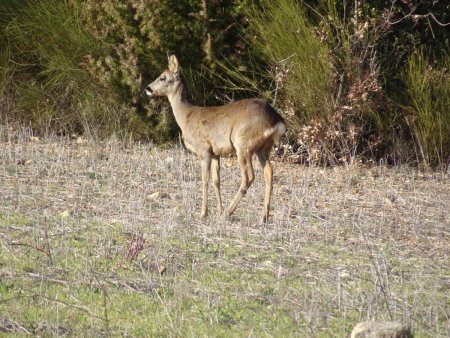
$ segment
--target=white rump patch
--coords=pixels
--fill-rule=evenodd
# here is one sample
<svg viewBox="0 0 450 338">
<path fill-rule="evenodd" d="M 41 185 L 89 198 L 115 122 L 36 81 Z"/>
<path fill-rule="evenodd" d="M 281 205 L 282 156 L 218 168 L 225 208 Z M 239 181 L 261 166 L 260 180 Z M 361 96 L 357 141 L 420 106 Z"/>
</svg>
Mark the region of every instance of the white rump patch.
<svg viewBox="0 0 450 338">
<path fill-rule="evenodd" d="M 280 143 L 279 142 L 280 137 L 285 133 L 286 129 L 286 127 L 284 123 L 280 121 L 276 125 L 271 128 L 264 131 L 264 135 L 265 137 L 269 137 L 272 136 L 275 143 L 276 144 Z"/>
</svg>

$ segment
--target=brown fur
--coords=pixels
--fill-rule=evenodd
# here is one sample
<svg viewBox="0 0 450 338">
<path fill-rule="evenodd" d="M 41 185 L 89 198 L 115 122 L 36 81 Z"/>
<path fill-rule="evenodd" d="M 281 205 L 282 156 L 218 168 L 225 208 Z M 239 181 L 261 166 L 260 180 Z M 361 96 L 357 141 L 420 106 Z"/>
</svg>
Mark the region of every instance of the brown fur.
<svg viewBox="0 0 450 338">
<path fill-rule="evenodd" d="M 201 158 L 203 187 L 203 201 L 201 215 L 203 219 L 207 214 L 207 190 L 210 173 L 212 170 L 212 178 L 215 189 L 218 212 L 222 213 L 223 209 L 220 194 L 220 156 L 233 153 L 237 154 L 242 176 L 242 182 L 239 190 L 234 197 L 225 215 L 230 216 L 254 180 L 254 176 L 252 164 L 252 155 L 256 154 L 263 168 L 266 186 L 265 193 L 263 216 L 263 222 L 267 221 L 269 215 L 270 201 L 272 189 L 272 169 L 269 159 L 269 155 L 273 145 L 277 143 L 285 130 L 284 121 L 274 108 L 264 101 L 259 99 L 249 99 L 238 101 L 221 106 L 203 107 L 195 106 L 188 100 L 187 89 L 177 58 L 173 55 L 169 59 L 169 69 L 164 72 L 152 83 L 146 89 L 148 96 L 167 96 L 171 104 L 175 118 L 182 132 L 184 142 L 187 147 Z"/>
</svg>

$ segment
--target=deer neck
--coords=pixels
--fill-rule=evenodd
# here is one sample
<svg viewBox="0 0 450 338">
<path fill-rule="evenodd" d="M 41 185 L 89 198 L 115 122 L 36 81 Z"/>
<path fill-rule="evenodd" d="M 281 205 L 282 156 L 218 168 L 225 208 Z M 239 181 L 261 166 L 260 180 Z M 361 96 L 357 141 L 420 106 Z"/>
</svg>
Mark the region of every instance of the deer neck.
<svg viewBox="0 0 450 338">
<path fill-rule="evenodd" d="M 177 123 L 181 129 L 184 134 L 187 123 L 187 116 L 188 112 L 193 105 L 188 98 L 188 93 L 185 84 L 181 83 L 180 85 L 174 93 L 168 96 L 169 101 L 171 105 L 172 110 Z"/>
</svg>

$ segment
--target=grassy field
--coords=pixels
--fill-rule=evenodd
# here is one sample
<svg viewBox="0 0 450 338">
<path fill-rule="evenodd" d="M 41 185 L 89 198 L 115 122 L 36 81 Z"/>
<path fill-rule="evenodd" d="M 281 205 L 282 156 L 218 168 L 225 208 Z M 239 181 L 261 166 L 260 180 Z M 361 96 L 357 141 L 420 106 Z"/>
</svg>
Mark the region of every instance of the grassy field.
<svg viewBox="0 0 450 338">
<path fill-rule="evenodd" d="M 30 136 L 29 131 L 0 126 L 0 336 L 76 336 L 247 337 L 347 337 L 357 322 L 370 319 L 403 321 L 411 324 L 416 337 L 445 337 L 450 335 L 450 181 L 441 174 L 422 173 L 409 168 L 359 167 L 317 168 L 290 164 L 274 158 L 275 179 L 272 218 L 267 226 L 258 226 L 262 206 L 263 180 L 258 166 L 255 182 L 229 222 L 215 219 L 212 186 L 210 204 L 212 213 L 206 221 L 198 221 L 201 199 L 201 180 L 198 160 L 180 148 L 162 150 L 147 144 L 135 144 L 114 140 L 100 142 L 50 137 L 41 140 Z M 240 182 L 235 158 L 222 161 L 222 185 L 224 202 L 229 202 Z"/>
</svg>

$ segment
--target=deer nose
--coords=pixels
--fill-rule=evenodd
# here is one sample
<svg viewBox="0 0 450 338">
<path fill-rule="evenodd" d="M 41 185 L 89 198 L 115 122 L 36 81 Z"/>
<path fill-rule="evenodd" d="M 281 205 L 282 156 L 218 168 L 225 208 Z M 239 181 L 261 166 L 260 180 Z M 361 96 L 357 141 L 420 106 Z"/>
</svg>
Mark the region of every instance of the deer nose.
<svg viewBox="0 0 450 338">
<path fill-rule="evenodd" d="M 152 96 L 153 95 L 153 91 L 150 86 L 151 85 L 148 85 L 145 90 L 147 95 L 150 96 Z"/>
</svg>

